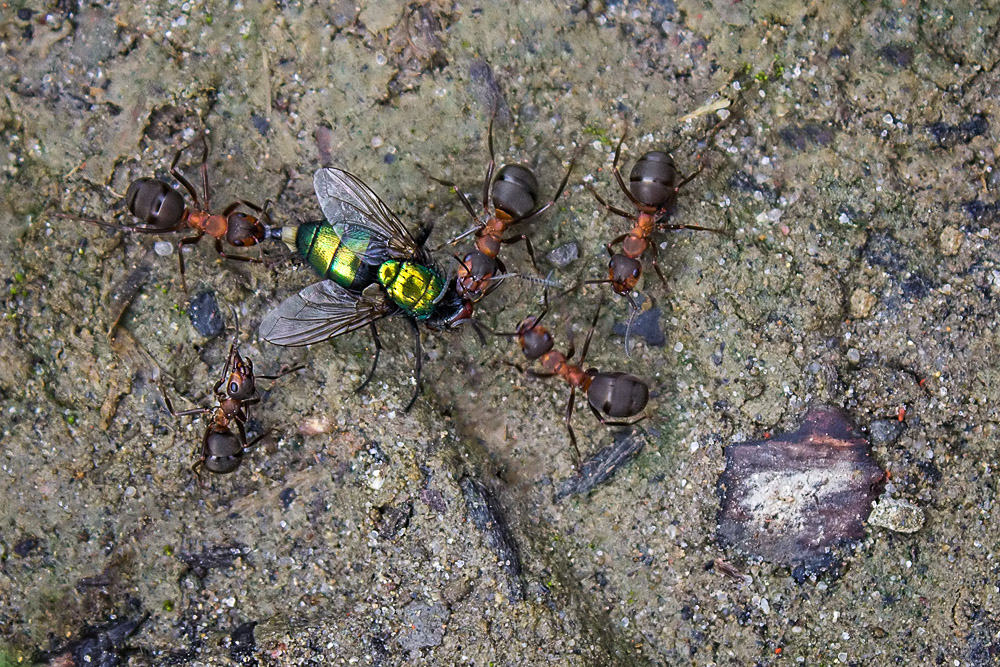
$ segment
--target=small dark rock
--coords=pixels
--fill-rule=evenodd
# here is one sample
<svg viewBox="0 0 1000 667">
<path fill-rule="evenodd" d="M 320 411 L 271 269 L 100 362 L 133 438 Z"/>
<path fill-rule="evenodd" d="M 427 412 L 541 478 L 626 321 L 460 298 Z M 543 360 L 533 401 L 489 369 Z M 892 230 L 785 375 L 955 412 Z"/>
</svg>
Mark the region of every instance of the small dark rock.
<svg viewBox="0 0 1000 667">
<path fill-rule="evenodd" d="M 297 495 L 295 489 L 291 487 L 287 487 L 280 492 L 279 498 L 284 508 L 287 509 L 290 507 Z"/>
<path fill-rule="evenodd" d="M 254 127 L 262 137 L 266 137 L 268 130 L 269 132 L 270 123 L 266 118 L 257 114 L 253 114 L 251 117 L 251 121 Z"/>
<path fill-rule="evenodd" d="M 409 524 L 413 511 L 413 505 L 410 500 L 395 506 L 387 505 L 372 509 L 371 517 L 380 536 L 386 539 L 392 539 L 399 535 Z"/>
<path fill-rule="evenodd" d="M 476 59 L 469 66 L 470 82 L 470 88 L 473 96 L 489 114 L 495 117 L 502 123 L 508 122 L 510 117 L 510 111 L 489 63 L 482 59 Z"/>
<path fill-rule="evenodd" d="M 237 557 L 246 557 L 251 551 L 248 546 L 238 543 L 208 547 L 199 553 L 182 552 L 177 556 L 179 560 L 185 563 L 198 577 L 204 577 L 209 569 L 227 568 L 232 566 Z"/>
<path fill-rule="evenodd" d="M 643 338 L 647 345 L 654 347 L 663 347 L 667 341 L 660 323 L 661 311 L 657 306 L 639 313 L 633 321 L 629 335 L 633 337 L 637 336 Z M 612 332 L 617 335 L 624 336 L 628 325 L 627 322 L 617 322 L 613 325 Z"/>
<path fill-rule="evenodd" d="M 914 55 L 914 50 L 910 45 L 894 43 L 886 46 L 881 49 L 880 53 L 883 59 L 893 65 L 902 68 L 909 67 L 912 63 Z"/>
<path fill-rule="evenodd" d="M 13 547 L 14 554 L 20 557 L 26 557 L 39 546 L 40 542 L 35 536 L 29 536 L 16 543 Z"/>
<path fill-rule="evenodd" d="M 191 323 L 198 333 L 207 338 L 218 336 L 224 330 L 225 322 L 214 294 L 209 291 L 203 291 L 191 299 L 188 312 Z"/>
<path fill-rule="evenodd" d="M 17 16 L 19 20 L 25 21 L 29 21 L 33 14 L 33 10 L 23 7 L 17 10 Z"/>
<path fill-rule="evenodd" d="M 579 258 L 579 249 L 578 245 L 575 241 L 571 241 L 555 248 L 546 255 L 547 260 L 553 265 L 559 268 L 564 268 L 574 261 Z"/>
<path fill-rule="evenodd" d="M 567 496 L 587 493 L 609 479 L 620 469 L 636 457 L 645 446 L 645 439 L 634 432 L 627 431 L 616 434 L 613 443 L 597 452 L 581 464 L 578 473 L 560 483 L 555 495 L 556 503 Z"/>
<path fill-rule="evenodd" d="M 254 654 L 256 646 L 254 633 L 254 629 L 257 624 L 256 620 L 242 624 L 231 632 L 231 642 L 229 650 L 229 654 L 231 659 L 238 664 L 254 666 L 259 664 Z"/>
<path fill-rule="evenodd" d="M 970 119 L 958 124 L 948 124 L 941 122 L 931 124 L 927 126 L 927 130 L 942 147 L 949 147 L 961 143 L 966 144 L 970 142 L 976 137 L 985 134 L 989 128 L 989 124 L 985 114 L 974 114 Z"/>
<path fill-rule="evenodd" d="M 980 221 L 985 218 L 994 219 L 1000 210 L 1000 206 L 996 203 L 987 203 L 980 200 L 973 200 L 963 204 L 963 209 L 970 218 L 975 221 Z"/>
<path fill-rule="evenodd" d="M 521 563 L 518 549 L 499 507 L 499 503 L 485 485 L 473 478 L 465 476 L 459 482 L 466 505 L 469 519 L 483 535 L 487 545 L 496 557 L 501 568 L 507 575 L 508 595 L 513 602 L 523 600 L 523 583 L 521 579 Z"/>
<path fill-rule="evenodd" d="M 396 161 L 397 157 L 394 153 L 386 153 L 383 157 L 383 162 L 386 164 L 392 164 Z"/>
<path fill-rule="evenodd" d="M 786 145 L 799 151 L 804 150 L 811 144 L 822 146 L 830 144 L 834 137 L 833 126 L 813 123 L 800 126 L 789 125 L 779 131 L 779 135 Z"/>
<path fill-rule="evenodd" d="M 137 651 L 126 646 L 125 642 L 142 624 L 148 618 L 148 614 L 136 618 L 124 618 L 98 626 L 85 625 L 78 634 L 78 638 L 60 648 L 42 653 L 36 657 L 36 661 L 51 664 L 97 667 L 117 667 L 128 663 L 128 655 Z"/>
</svg>

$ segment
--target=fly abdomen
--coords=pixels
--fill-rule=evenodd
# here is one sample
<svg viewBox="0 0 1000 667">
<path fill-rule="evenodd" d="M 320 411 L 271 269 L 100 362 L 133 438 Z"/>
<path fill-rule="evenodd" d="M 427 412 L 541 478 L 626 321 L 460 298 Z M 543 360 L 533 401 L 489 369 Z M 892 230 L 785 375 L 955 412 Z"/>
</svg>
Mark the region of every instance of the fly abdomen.
<svg viewBox="0 0 1000 667">
<path fill-rule="evenodd" d="M 332 280 L 343 287 L 359 291 L 376 281 L 375 266 L 367 258 L 372 241 L 372 235 L 364 229 L 353 225 L 332 225 L 326 222 L 308 222 L 295 227 L 287 227 L 282 230 L 282 240 L 291 248 L 295 250 L 322 276 Z"/>
</svg>

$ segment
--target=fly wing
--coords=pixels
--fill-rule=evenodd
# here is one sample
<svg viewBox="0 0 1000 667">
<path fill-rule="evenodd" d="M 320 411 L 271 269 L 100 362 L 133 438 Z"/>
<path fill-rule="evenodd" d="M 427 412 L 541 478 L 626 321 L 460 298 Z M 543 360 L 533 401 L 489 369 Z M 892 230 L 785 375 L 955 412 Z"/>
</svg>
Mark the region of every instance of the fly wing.
<svg viewBox="0 0 1000 667">
<path fill-rule="evenodd" d="M 419 255 L 421 249 L 405 226 L 399 219 L 361 179 L 346 171 L 335 168 L 323 168 L 316 171 L 314 178 L 314 189 L 325 217 L 330 224 L 347 223 L 360 226 L 371 232 L 376 239 L 383 243 L 393 258 L 410 259 Z"/>
<path fill-rule="evenodd" d="M 302 346 L 321 342 L 365 326 L 393 312 L 395 306 L 380 292 L 370 291 L 359 293 L 347 290 L 329 279 L 306 287 L 297 294 L 287 298 L 265 316 L 259 327 L 259 337 L 275 345 L 288 346 Z"/>
</svg>

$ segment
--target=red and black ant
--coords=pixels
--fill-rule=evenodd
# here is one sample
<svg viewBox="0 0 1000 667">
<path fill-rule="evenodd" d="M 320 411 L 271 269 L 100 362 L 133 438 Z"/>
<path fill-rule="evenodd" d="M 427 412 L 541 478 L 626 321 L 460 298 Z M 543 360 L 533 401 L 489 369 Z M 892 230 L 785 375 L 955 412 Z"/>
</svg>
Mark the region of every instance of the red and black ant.
<svg viewBox="0 0 1000 667">
<path fill-rule="evenodd" d="M 262 401 L 255 384 L 258 379 L 275 380 L 304 367 L 296 366 L 275 375 L 254 375 L 252 360 L 243 358 L 238 349 L 239 326 L 237 321 L 236 330 L 222 375 L 213 388 L 217 403 L 215 408 L 198 408 L 176 412 L 167 393 L 161 385 L 161 391 L 167 409 L 173 417 L 211 414 L 212 418 L 203 437 L 200 458 L 191 468 L 197 473 L 202 468 L 217 474 L 231 473 L 239 467 L 244 454 L 271 431 L 266 431 L 248 442 L 246 434 L 246 425 L 250 418 L 250 407 Z"/>
<path fill-rule="evenodd" d="M 723 230 L 696 225 L 671 223 L 668 219 L 674 208 L 679 190 L 703 170 L 703 166 L 677 183 L 677 171 L 673 158 L 663 151 L 650 151 L 641 156 L 630 171 L 629 184 L 625 184 L 618 167 L 621 148 L 625 139 L 624 133 L 615 150 L 612 172 L 621 190 L 638 211 L 631 213 L 607 203 L 591 185 L 591 191 L 600 204 L 610 212 L 634 222 L 632 229 L 605 244 L 610 258 L 607 279 L 586 281 L 587 285 L 609 283 L 614 291 L 628 299 L 633 309 L 626 331 L 626 353 L 629 354 L 628 335 L 638 308 L 630 293 L 636 285 L 642 273 L 640 258 L 647 249 L 653 250 L 651 261 L 661 280 L 666 284 L 666 279 L 657 262 L 657 246 L 651 242 L 653 232 L 686 229 L 723 233 Z M 611 248 L 619 243 L 623 244 L 621 252 L 615 253 Z"/>
<path fill-rule="evenodd" d="M 649 387 L 640 379 L 624 372 L 602 372 L 592 368 L 584 371 L 583 366 L 600 312 L 599 304 L 587 334 L 578 365 L 570 362 L 576 351 L 571 339 L 567 354 L 554 349 L 553 336 L 541 323 L 547 311 L 547 304 L 540 315 L 527 317 L 519 324 L 515 333 L 503 335 L 516 337 L 524 355 L 530 361 L 538 360 L 545 372 L 527 371 L 537 377 L 561 376 L 571 387 L 565 418 L 577 466 L 581 465 L 581 457 L 571 422 L 577 388 L 586 393 L 588 404 L 595 417 L 603 424 L 609 426 L 630 426 L 644 419 L 645 415 L 630 420 L 622 421 L 639 415 L 648 403 Z M 618 418 L 620 421 L 610 421 L 607 417 Z"/>
<path fill-rule="evenodd" d="M 131 182 L 123 199 L 129 211 L 144 223 L 140 225 L 118 225 L 101 220 L 66 214 L 56 214 L 57 217 L 80 220 L 118 231 L 145 234 L 169 234 L 191 229 L 196 233 L 176 242 L 178 252 L 182 286 L 186 290 L 183 246 L 197 243 L 205 234 L 215 239 L 215 249 L 221 257 L 237 261 L 260 262 L 264 259 L 225 253 L 222 240 L 234 247 L 251 247 L 274 235 L 267 210 L 272 201 L 267 199 L 262 207 L 245 200 L 237 200 L 227 205 L 221 213 L 212 214 L 207 164 L 210 144 L 205 132 L 199 134 L 204 146 L 200 165 L 204 194 L 203 204 L 192 185 L 177 168 L 180 157 L 193 143 L 179 150 L 170 165 L 169 172 L 188 192 L 193 200 L 193 206 L 188 206 L 182 194 L 168 183 L 159 179 L 144 177 Z M 257 215 L 238 210 L 241 205 L 249 209 Z"/>
<path fill-rule="evenodd" d="M 433 180 L 455 190 L 466 209 L 476 222 L 475 226 L 444 245 L 452 244 L 472 234 L 476 235 L 475 248 L 460 259 L 456 277 L 456 290 L 461 297 L 475 302 L 492 290 L 507 273 L 503 262 L 498 257 L 502 245 L 524 241 L 531 261 L 537 272 L 537 264 L 530 239 L 524 234 L 502 238 L 508 229 L 538 216 L 551 207 L 564 191 L 573 168 L 573 160 L 554 197 L 542 206 L 537 205 L 538 193 L 538 182 L 531 169 L 519 164 L 504 165 L 495 172 L 496 164 L 493 137 L 493 119 L 490 120 L 488 132 L 488 143 L 490 158 L 483 183 L 482 200 L 483 216 L 477 214 L 468 198 L 454 183 L 430 176 Z"/>
</svg>

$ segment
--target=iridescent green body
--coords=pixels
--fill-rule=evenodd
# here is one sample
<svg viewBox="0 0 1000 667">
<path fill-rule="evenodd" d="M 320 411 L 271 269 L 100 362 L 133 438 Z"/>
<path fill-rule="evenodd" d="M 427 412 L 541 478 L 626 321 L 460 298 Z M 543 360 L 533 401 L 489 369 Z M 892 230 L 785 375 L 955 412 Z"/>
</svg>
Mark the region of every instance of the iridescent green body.
<svg viewBox="0 0 1000 667">
<path fill-rule="evenodd" d="M 371 256 L 372 234 L 363 227 L 350 224 L 331 224 L 325 221 L 304 223 L 296 227 L 287 227 L 282 230 L 282 240 L 291 248 L 299 252 L 320 275 L 348 289 L 361 290 L 374 282 L 381 258 Z"/>
<path fill-rule="evenodd" d="M 419 320 L 426 319 L 432 315 L 445 287 L 444 279 L 431 268 L 409 261 L 387 260 L 378 267 L 378 280 L 394 303 L 405 313 Z"/>
</svg>

